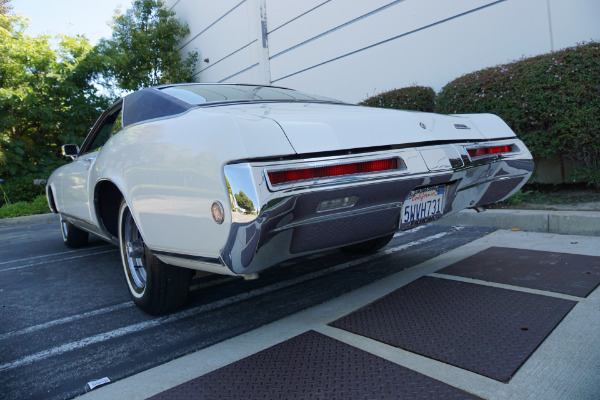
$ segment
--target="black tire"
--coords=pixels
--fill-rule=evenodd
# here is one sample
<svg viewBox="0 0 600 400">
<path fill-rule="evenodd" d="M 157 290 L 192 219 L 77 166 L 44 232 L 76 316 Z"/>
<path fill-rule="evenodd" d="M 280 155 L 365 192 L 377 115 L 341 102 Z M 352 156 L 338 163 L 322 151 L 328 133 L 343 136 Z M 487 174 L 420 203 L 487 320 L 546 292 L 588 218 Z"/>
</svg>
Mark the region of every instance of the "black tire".
<svg viewBox="0 0 600 400">
<path fill-rule="evenodd" d="M 393 238 L 394 234 L 389 234 L 389 235 L 366 241 L 343 247 L 340 249 L 346 252 L 360 254 L 364 254 L 373 253 L 379 250 L 387 245 Z"/>
<path fill-rule="evenodd" d="M 61 231 L 64 243 L 67 247 L 72 248 L 76 248 L 81 247 L 87 245 L 89 236 L 88 232 L 82 230 L 76 227 L 63 216 L 60 216 Z"/>
<path fill-rule="evenodd" d="M 183 306 L 188 294 L 190 281 L 195 271 L 166 264 L 155 257 L 145 244 L 126 202 L 122 201 L 119 211 L 119 238 L 121 258 L 127 284 L 132 298 L 135 304 L 148 314 L 157 315 L 167 314 Z"/>
</svg>

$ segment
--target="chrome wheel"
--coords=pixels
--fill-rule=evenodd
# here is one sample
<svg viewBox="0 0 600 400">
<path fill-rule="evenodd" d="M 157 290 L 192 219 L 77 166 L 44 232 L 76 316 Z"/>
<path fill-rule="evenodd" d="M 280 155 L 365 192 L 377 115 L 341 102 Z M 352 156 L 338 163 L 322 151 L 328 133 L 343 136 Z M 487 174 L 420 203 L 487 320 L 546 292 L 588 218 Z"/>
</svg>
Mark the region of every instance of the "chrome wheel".
<svg viewBox="0 0 600 400">
<path fill-rule="evenodd" d="M 87 244 L 88 240 L 88 233 L 76 227 L 70 222 L 62 215 L 60 215 L 60 225 L 63 241 L 65 245 L 71 248 L 75 248 L 83 246 Z"/>
<path fill-rule="evenodd" d="M 137 297 L 141 297 L 144 293 L 146 287 L 147 275 L 146 258 L 144 252 L 144 243 L 136 224 L 125 202 L 121 209 L 121 218 L 120 241 L 123 264 L 127 278 L 132 294 Z"/>
<path fill-rule="evenodd" d="M 134 303 L 147 313 L 155 315 L 166 314 L 181 307 L 185 302 L 189 288 L 189 284 L 194 271 L 166 264 L 159 260 L 145 244 L 139 229 L 126 201 L 122 200 L 119 213 L 118 224 L 119 240 L 121 257 L 126 280 Z"/>
<path fill-rule="evenodd" d="M 68 238 L 68 223 L 66 219 L 61 215 L 60 218 L 61 227 L 61 231 L 63 239 L 63 241 L 67 242 Z"/>
</svg>

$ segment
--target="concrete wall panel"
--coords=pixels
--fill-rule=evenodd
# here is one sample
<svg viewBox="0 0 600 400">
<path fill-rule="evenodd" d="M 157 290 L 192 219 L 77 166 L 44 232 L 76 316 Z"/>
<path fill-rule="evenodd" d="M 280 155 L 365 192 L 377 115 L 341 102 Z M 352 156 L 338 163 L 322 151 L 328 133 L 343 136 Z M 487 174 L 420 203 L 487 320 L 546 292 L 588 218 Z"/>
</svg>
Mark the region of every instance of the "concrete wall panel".
<svg viewBox="0 0 600 400">
<path fill-rule="evenodd" d="M 449 81 L 461 75 L 489 66 L 550 50 L 547 20 L 530 6 L 533 0 L 516 5 L 506 2 L 471 13 L 339 59 L 277 81 L 278 67 L 276 60 L 272 60 L 272 75 L 276 84 L 313 92 L 355 103 L 383 91 L 415 84 L 431 86 L 438 91 Z M 511 20 L 510 30 L 505 23 L 507 19 Z M 536 24 L 544 29 L 533 29 Z M 534 0 L 541 3 L 546 0 Z"/>
<path fill-rule="evenodd" d="M 281 0 L 166 0 L 179 17 L 190 25 L 190 35 L 181 42 L 182 52 L 199 51 L 198 82 L 216 81 L 271 82 L 356 103 L 371 95 L 395 88 L 416 84 L 432 86 L 437 92 L 448 82 L 466 73 L 525 57 L 560 49 L 587 40 L 600 40 L 600 2 L 596 0 L 475 0 L 448 1 L 444 0 L 306 0 L 301 1 Z M 268 53 L 263 50 L 260 13 L 261 6 L 266 9 L 266 31 L 268 35 Z"/>
<path fill-rule="evenodd" d="M 205 82 L 218 82 L 242 71 L 258 63 L 258 52 L 257 48 L 259 23 L 257 17 L 258 13 L 255 0 L 245 1 L 236 0 L 232 1 L 214 2 L 190 0 L 181 0 L 174 5 L 173 9 L 181 19 L 188 23 L 190 30 L 190 34 L 182 40 L 181 50 L 184 54 L 190 51 L 197 51 L 199 55 L 199 62 L 196 71 L 196 79 Z"/>
<path fill-rule="evenodd" d="M 600 0 L 548 0 L 550 5 L 550 13 L 552 24 L 552 33 L 554 44 L 556 50 L 571 46 L 581 41 L 599 40 L 600 36 Z"/>
<path fill-rule="evenodd" d="M 269 15 L 268 28 L 269 32 L 275 30 L 283 25 L 300 16 L 332 1 L 333 0 L 303 0 L 299 1 L 281 0 L 266 0 L 266 7 Z"/>
</svg>

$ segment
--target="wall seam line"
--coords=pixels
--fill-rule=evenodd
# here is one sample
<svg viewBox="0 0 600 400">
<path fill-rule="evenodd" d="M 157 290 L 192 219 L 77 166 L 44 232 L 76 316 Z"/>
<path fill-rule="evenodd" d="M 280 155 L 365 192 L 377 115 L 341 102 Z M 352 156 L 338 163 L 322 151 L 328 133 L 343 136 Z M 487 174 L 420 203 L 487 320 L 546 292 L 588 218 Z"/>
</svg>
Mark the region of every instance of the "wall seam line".
<svg viewBox="0 0 600 400">
<path fill-rule="evenodd" d="M 357 50 L 350 52 L 323 62 L 314 65 L 284 76 L 273 80 L 272 83 L 285 79 L 332 62 L 361 52 L 378 46 L 410 35 L 433 27 L 481 10 L 507 1 L 509 0 L 498 0 L 496 1 L 485 5 L 447 18 L 441 20 L 413 30 L 384 40 L 361 48 Z"/>
<path fill-rule="evenodd" d="M 178 51 L 180 51 L 189 44 L 197 38 L 208 30 L 219 22 L 236 9 L 244 3 L 246 2 L 246 0 L 242 0 L 242 1 L 228 11 L 212 23 L 209 25 L 199 33 L 197 34 L 192 38 L 180 47 L 179 46 Z"/>
</svg>

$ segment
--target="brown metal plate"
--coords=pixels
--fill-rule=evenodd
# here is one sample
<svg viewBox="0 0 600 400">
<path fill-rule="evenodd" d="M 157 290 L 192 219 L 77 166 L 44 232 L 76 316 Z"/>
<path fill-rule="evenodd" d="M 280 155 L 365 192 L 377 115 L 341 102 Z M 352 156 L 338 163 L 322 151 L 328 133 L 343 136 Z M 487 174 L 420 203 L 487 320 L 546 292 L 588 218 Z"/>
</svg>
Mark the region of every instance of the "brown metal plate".
<svg viewBox="0 0 600 400">
<path fill-rule="evenodd" d="M 150 399 L 344 399 L 480 399 L 473 395 L 313 331 L 310 331 L 241 360 L 154 396 Z"/>
<path fill-rule="evenodd" d="M 330 324 L 332 326 L 364 336 L 489 377 L 506 383 L 527 359 L 574 306 L 576 302 L 544 296 L 431 277 L 423 277 Z"/>
<path fill-rule="evenodd" d="M 491 247 L 441 270 L 440 273 L 523 287 L 560 293 L 581 297 L 587 297 L 600 283 L 600 257 L 553 252 L 497 247 Z"/>
</svg>

